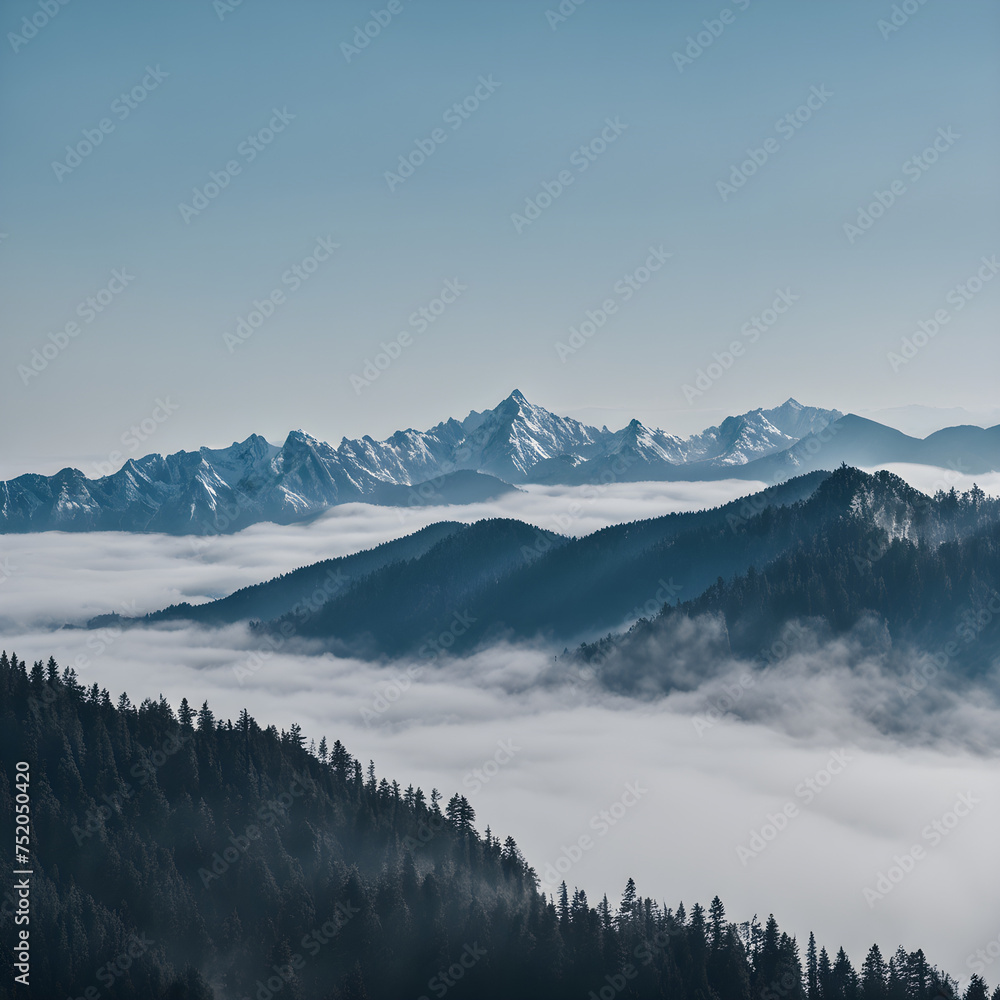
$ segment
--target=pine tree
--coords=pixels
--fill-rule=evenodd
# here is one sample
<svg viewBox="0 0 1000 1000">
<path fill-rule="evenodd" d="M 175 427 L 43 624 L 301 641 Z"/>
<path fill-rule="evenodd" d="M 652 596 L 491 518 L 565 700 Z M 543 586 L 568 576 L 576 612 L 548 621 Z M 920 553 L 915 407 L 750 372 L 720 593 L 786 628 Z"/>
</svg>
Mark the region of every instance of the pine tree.
<svg viewBox="0 0 1000 1000">
<path fill-rule="evenodd" d="M 212 732 L 215 728 L 215 719 L 214 714 L 209 707 L 206 699 L 198 713 L 198 728 L 199 732 Z"/>
<path fill-rule="evenodd" d="M 987 987 L 985 982 L 979 975 L 974 974 L 971 978 L 968 986 L 963 996 L 963 1000 L 989 1000 Z"/>
<path fill-rule="evenodd" d="M 832 1000 L 833 996 L 832 981 L 832 969 L 829 957 L 825 947 L 822 947 L 819 956 L 817 976 L 819 994 L 822 1000 Z"/>
<path fill-rule="evenodd" d="M 709 913 L 710 919 L 711 943 L 713 950 L 720 950 L 724 944 L 726 926 L 725 919 L 725 907 L 717 894 L 711 902 Z"/>
<path fill-rule="evenodd" d="M 557 913 L 559 920 L 561 926 L 565 929 L 569 922 L 569 904 L 567 883 L 563 880 L 560 885 L 558 890 Z"/>
<path fill-rule="evenodd" d="M 638 916 L 637 903 L 637 889 L 633 878 L 629 877 L 626 884 L 618 910 L 618 923 L 619 927 L 626 925 L 634 918 Z"/>
<path fill-rule="evenodd" d="M 862 967 L 861 990 L 862 1000 L 886 1000 L 888 987 L 888 970 L 877 944 L 873 944 Z"/>
<path fill-rule="evenodd" d="M 810 931 L 807 950 L 807 996 L 808 1000 L 820 1000 L 820 996 L 818 974 L 818 966 L 815 936 Z"/>
<path fill-rule="evenodd" d="M 857 975 L 844 949 L 841 947 L 838 951 L 831 974 L 829 992 L 825 994 L 824 1000 L 856 1000 L 858 990 Z"/>
<path fill-rule="evenodd" d="M 608 899 L 605 893 L 602 898 L 601 902 L 598 906 L 598 913 L 602 930 L 606 933 L 610 932 L 612 928 L 612 918 Z"/>
</svg>

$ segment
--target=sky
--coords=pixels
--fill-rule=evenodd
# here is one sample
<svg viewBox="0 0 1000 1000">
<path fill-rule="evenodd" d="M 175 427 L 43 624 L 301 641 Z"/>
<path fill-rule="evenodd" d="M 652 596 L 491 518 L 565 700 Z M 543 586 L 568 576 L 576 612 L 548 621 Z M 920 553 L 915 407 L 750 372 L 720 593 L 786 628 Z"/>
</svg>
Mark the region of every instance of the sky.
<svg viewBox="0 0 1000 1000">
<path fill-rule="evenodd" d="M 299 426 L 322 439 L 388 434 L 494 405 L 516 387 L 548 409 L 615 426 L 631 418 L 689 434 L 732 414 L 794 397 L 807 404 L 871 413 L 916 405 L 995 415 L 998 228 L 998 8 L 986 1 L 911 0 L 892 22 L 893 5 L 855 0 L 820 5 L 782 0 L 671 4 L 574 0 L 515 0 L 494 4 L 428 0 L 296 2 L 181 0 L 161 5 L 92 0 L 64 5 L 48 21 L 35 2 L 16 0 L 3 9 L 0 66 L 0 290 L 4 303 L 0 397 L 0 454 L 5 475 L 105 459 L 133 425 L 159 412 L 143 452 L 225 445 L 257 432 L 276 442 Z"/>
</svg>

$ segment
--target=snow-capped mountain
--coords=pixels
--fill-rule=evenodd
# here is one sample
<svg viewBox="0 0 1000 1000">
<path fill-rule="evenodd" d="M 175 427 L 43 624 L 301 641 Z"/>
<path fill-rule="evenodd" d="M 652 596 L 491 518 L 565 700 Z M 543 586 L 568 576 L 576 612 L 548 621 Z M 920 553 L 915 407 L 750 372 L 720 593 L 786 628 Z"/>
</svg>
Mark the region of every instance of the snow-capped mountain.
<svg viewBox="0 0 1000 1000">
<path fill-rule="evenodd" d="M 684 461 L 713 461 L 725 465 L 741 465 L 789 447 L 807 434 L 817 433 L 844 414 L 836 410 L 825 410 L 804 406 L 791 398 L 779 407 L 767 410 L 757 409 L 741 415 L 729 417 L 716 427 L 711 427 L 685 442 Z"/>
<path fill-rule="evenodd" d="M 565 484 L 620 481 L 738 478 L 781 480 L 811 467 L 830 468 L 842 460 L 866 465 L 892 461 L 927 461 L 965 447 L 969 433 L 976 431 L 975 460 L 983 468 L 1000 468 L 1000 429 L 955 428 L 922 441 L 837 411 L 808 407 L 790 399 L 777 408 L 751 410 L 685 440 L 634 420 L 618 432 L 589 426 L 538 407 L 516 390 L 492 409 L 471 412 L 464 420 L 449 419 L 425 431 L 400 430 L 385 440 L 344 438 L 336 448 L 297 429 L 278 447 L 256 434 L 229 447 L 131 459 L 115 474 L 92 480 L 76 469 L 65 469 L 50 477 L 27 475 L 0 484 L 0 531 L 77 530 L 119 530 L 201 534 L 235 530 L 263 520 L 285 523 L 317 514 L 336 504 L 358 501 L 397 505 L 420 503 L 462 503 L 494 496 L 524 483 Z M 836 443 L 813 447 L 814 442 L 828 437 Z"/>
</svg>

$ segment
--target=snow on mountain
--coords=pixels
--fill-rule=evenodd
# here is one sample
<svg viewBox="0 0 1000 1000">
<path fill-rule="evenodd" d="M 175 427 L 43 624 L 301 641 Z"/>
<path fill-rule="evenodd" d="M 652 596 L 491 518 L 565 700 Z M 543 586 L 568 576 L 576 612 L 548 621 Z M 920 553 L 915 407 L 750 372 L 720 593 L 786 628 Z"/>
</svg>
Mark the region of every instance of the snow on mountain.
<svg viewBox="0 0 1000 1000">
<path fill-rule="evenodd" d="M 473 422 L 471 430 L 455 450 L 457 468 L 481 470 L 510 482 L 524 482 L 531 469 L 541 462 L 569 454 L 588 457 L 600 452 L 609 435 L 571 419 L 559 416 L 528 402 L 520 391 L 515 390 L 493 410 L 475 416 L 483 418 Z"/>
<path fill-rule="evenodd" d="M 626 455 L 633 460 L 651 462 L 665 462 L 673 464 L 679 464 L 685 461 L 685 442 L 674 436 L 666 434 L 661 430 L 651 431 L 639 421 L 634 419 L 622 430 L 612 435 L 604 453 L 608 455 Z"/>
<path fill-rule="evenodd" d="M 818 433 L 829 424 L 843 416 L 839 411 L 805 407 L 791 398 L 780 406 L 769 410 L 757 409 L 741 415 L 727 418 L 722 423 L 688 439 L 685 443 L 685 461 L 710 461 L 723 465 L 743 465 L 749 462 L 786 449 L 808 434 Z"/>
<path fill-rule="evenodd" d="M 186 533 L 233 531 L 265 519 L 284 523 L 316 514 L 336 504 L 354 501 L 409 502 L 415 491 L 396 489 L 427 483 L 443 484 L 451 499 L 495 493 L 495 478 L 502 484 L 606 481 L 607 473 L 632 480 L 702 478 L 749 474 L 763 462 L 785 458 L 796 443 L 816 435 L 832 422 L 851 421 L 837 411 L 806 407 L 791 398 L 780 406 L 731 417 L 685 440 L 634 420 L 618 432 L 592 427 L 536 406 L 517 389 L 492 409 L 473 411 L 463 420 L 449 419 L 425 431 L 402 429 L 384 440 L 343 438 L 336 448 L 299 430 L 290 432 L 280 448 L 255 434 L 226 448 L 151 455 L 129 461 L 114 474 L 90 481 L 79 470 L 65 469 L 51 477 L 28 475 L 0 484 L 0 531 L 75 530 L 144 530 Z M 480 486 L 453 479 L 458 473 L 483 475 Z M 984 437 L 983 450 L 990 450 L 993 441 Z M 873 435 L 862 430 L 855 434 L 867 440 Z M 623 457 L 627 474 L 620 475 Z"/>
</svg>

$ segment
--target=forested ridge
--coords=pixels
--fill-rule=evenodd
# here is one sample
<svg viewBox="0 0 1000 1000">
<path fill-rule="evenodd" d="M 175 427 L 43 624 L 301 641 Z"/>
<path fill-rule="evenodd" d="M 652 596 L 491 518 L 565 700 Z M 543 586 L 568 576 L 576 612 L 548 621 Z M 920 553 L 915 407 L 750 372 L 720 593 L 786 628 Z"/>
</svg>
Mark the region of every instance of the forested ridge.
<svg viewBox="0 0 1000 1000">
<path fill-rule="evenodd" d="M 553 900 L 539 893 L 537 876 L 512 839 L 476 831 L 474 811 L 466 798 L 401 787 L 355 759 L 339 741 L 306 746 L 300 729 L 261 728 L 244 710 L 235 722 L 217 719 L 206 703 L 196 712 L 183 700 L 176 711 L 161 697 L 135 706 L 124 693 L 114 702 L 106 690 L 80 685 L 72 669 L 60 670 L 55 661 L 28 663 L 0 654 L 0 739 L 6 764 L 0 777 L 0 808 L 5 830 L 14 831 L 14 762 L 26 761 L 31 779 L 31 993 L 13 983 L 11 940 L 15 899 L 9 865 L 0 877 L 0 923 L 6 930 L 0 998 L 20 996 L 167 1000 L 252 997 L 303 1000 L 392 1000 L 451 995 L 490 1000 L 556 1000 L 585 997 L 704 1000 L 991 1000 L 985 983 L 976 976 L 962 993 L 954 980 L 928 963 L 922 951 L 883 954 L 874 946 L 857 967 L 842 950 L 801 943 L 781 931 L 774 917 L 731 923 L 717 896 L 709 906 L 671 907 L 640 895 L 630 878 L 618 902 L 592 904 L 582 890 L 561 886 Z"/>
<path fill-rule="evenodd" d="M 925 648 L 956 640 L 965 651 L 962 660 L 969 672 L 983 671 L 1000 644 L 979 625 L 985 608 L 1000 617 L 1000 503 L 977 487 L 927 496 L 888 472 L 870 474 L 845 466 L 830 473 L 813 473 L 713 509 L 679 513 L 613 526 L 576 538 L 501 517 L 465 525 L 443 522 L 371 550 L 314 564 L 201 606 L 179 605 L 137 620 L 94 618 L 90 625 L 154 623 L 180 617 L 211 625 L 247 621 L 263 638 L 299 636 L 317 642 L 336 654 L 376 658 L 422 654 L 430 640 L 443 636 L 450 653 L 464 655 L 497 641 L 542 641 L 556 651 L 603 633 L 619 634 L 639 619 L 654 620 L 666 604 L 685 615 L 717 614 L 725 618 L 733 653 L 753 656 L 793 619 L 814 619 L 835 633 L 847 631 L 866 615 L 880 620 L 890 641 L 906 640 Z M 570 533 L 577 521 L 568 513 L 558 527 Z M 969 644 L 969 620 L 978 641 Z"/>
<path fill-rule="evenodd" d="M 1000 654 L 1000 502 L 975 486 L 961 494 L 953 488 L 926 497 L 889 472 L 869 474 L 844 466 L 823 482 L 809 499 L 793 504 L 750 512 L 733 526 L 734 533 L 764 539 L 777 536 L 796 539 L 784 552 L 727 578 L 722 575 L 699 596 L 663 606 L 657 613 L 641 619 L 626 633 L 581 646 L 579 655 L 597 664 L 613 651 L 626 661 L 630 650 L 669 630 L 679 617 L 722 616 L 731 652 L 767 663 L 766 651 L 793 621 L 810 623 L 823 634 L 842 635 L 867 620 L 869 645 L 874 654 L 896 645 L 939 655 L 954 676 L 984 676 Z"/>
</svg>

